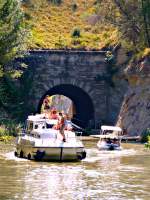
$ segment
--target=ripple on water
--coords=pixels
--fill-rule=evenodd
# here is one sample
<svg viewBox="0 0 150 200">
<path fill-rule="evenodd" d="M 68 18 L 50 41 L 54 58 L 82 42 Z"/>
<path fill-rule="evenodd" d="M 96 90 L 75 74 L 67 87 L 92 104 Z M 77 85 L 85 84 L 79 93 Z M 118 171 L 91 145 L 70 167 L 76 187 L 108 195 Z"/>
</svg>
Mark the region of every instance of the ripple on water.
<svg viewBox="0 0 150 200">
<path fill-rule="evenodd" d="M 11 160 L 18 161 L 18 162 L 21 161 L 29 161 L 26 159 L 20 158 L 15 156 L 14 153 L 14 151 L 13 151 L 3 154 L 0 155 L 7 160 Z"/>
<path fill-rule="evenodd" d="M 29 161 L 25 159 L 21 159 L 14 156 L 14 152 L 10 152 L 2 155 L 3 157 L 4 163 L 0 165 L 0 200 L 2 195 L 5 199 L 26 200 L 30 199 L 33 200 L 48 200 L 46 199 L 55 200 L 99 200 L 149 200 L 148 196 L 149 194 L 149 167 L 150 163 L 147 158 L 148 158 L 147 154 L 133 147 L 129 149 L 124 149 L 121 151 L 99 151 L 94 145 L 87 149 L 87 158 L 80 162 L 55 163 L 53 162 L 37 162 Z M 27 161 L 25 163 L 21 161 Z M 145 154 L 145 157 L 142 155 Z"/>
<path fill-rule="evenodd" d="M 95 148 L 96 149 L 86 149 L 87 153 L 87 155 L 86 159 L 83 160 L 83 162 L 93 162 L 105 159 L 114 158 L 126 156 L 131 156 L 136 154 L 137 152 L 136 150 L 132 149 L 124 149 L 120 151 L 99 151 L 99 150 Z"/>
</svg>

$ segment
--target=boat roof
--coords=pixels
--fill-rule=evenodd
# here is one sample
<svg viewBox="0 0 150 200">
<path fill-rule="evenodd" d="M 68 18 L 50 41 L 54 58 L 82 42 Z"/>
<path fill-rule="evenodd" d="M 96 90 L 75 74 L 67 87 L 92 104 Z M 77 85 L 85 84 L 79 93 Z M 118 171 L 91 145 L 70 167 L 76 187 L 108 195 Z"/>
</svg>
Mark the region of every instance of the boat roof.
<svg viewBox="0 0 150 200">
<path fill-rule="evenodd" d="M 29 115 L 27 119 L 28 121 L 39 122 L 45 122 L 49 124 L 57 124 L 57 121 L 59 120 L 55 119 L 49 119 L 45 118 L 45 115 L 41 114 L 37 115 Z"/>
<path fill-rule="evenodd" d="M 121 133 L 122 129 L 120 127 L 114 126 L 107 126 L 103 125 L 102 127 L 101 125 L 101 129 L 102 131 L 107 130 L 116 131 L 120 131 Z"/>
<path fill-rule="evenodd" d="M 103 135 L 100 135 L 99 138 L 102 139 L 118 139 L 122 138 L 122 137 L 115 134 L 107 134 Z"/>
</svg>

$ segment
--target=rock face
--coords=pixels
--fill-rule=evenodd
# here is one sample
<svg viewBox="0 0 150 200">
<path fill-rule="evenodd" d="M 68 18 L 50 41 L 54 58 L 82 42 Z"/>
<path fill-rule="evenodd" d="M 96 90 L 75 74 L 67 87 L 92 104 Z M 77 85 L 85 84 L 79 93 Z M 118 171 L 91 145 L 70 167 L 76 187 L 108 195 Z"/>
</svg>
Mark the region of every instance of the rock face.
<svg viewBox="0 0 150 200">
<path fill-rule="evenodd" d="M 146 128 L 150 127 L 150 57 L 147 57 L 137 63 L 133 63 L 129 66 L 126 68 L 125 72 L 129 83 L 129 87 L 124 99 L 122 105 L 119 116 L 118 117 L 117 126 L 119 126 L 125 129 L 126 129 L 127 133 L 132 136 L 141 135 L 141 134 Z"/>
</svg>

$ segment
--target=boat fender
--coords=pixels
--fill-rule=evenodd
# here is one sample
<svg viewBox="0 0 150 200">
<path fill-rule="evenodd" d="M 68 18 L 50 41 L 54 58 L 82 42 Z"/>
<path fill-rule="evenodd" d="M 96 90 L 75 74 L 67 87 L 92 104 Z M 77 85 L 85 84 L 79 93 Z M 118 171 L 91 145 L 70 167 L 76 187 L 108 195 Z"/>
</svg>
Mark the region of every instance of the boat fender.
<svg viewBox="0 0 150 200">
<path fill-rule="evenodd" d="M 20 158 L 23 158 L 24 154 L 22 150 L 20 152 Z"/>
<path fill-rule="evenodd" d="M 14 154 L 17 158 L 18 154 L 15 150 Z"/>
<path fill-rule="evenodd" d="M 81 160 L 85 158 L 86 156 L 86 152 L 84 150 L 82 153 L 77 156 L 79 160 Z"/>
<path fill-rule="evenodd" d="M 27 155 L 27 159 L 30 160 L 31 158 L 31 154 L 30 153 Z"/>
<path fill-rule="evenodd" d="M 83 160 L 82 155 L 77 155 L 78 160 L 82 160 L 82 158 Z"/>
<path fill-rule="evenodd" d="M 83 151 L 82 154 L 82 159 L 86 158 L 86 151 Z"/>
<path fill-rule="evenodd" d="M 45 151 L 43 151 L 37 150 L 35 157 L 34 155 L 35 160 L 42 160 L 45 155 Z"/>
<path fill-rule="evenodd" d="M 114 146 L 112 145 L 110 145 L 109 150 L 114 150 Z"/>
</svg>

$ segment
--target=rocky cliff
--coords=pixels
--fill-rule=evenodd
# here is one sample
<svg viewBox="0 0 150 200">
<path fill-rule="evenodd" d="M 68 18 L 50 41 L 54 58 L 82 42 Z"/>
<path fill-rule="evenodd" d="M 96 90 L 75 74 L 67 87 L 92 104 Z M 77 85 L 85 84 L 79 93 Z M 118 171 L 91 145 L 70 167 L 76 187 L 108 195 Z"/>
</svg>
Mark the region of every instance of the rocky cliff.
<svg viewBox="0 0 150 200">
<path fill-rule="evenodd" d="M 125 95 L 120 112 L 118 117 L 117 126 L 119 126 L 126 129 L 127 133 L 132 136 L 141 135 L 141 134 L 146 128 L 150 127 L 150 56 L 148 56 L 138 61 L 140 62 L 134 62 L 128 66 L 125 70 L 126 77 L 129 83 L 129 87 Z"/>
</svg>

